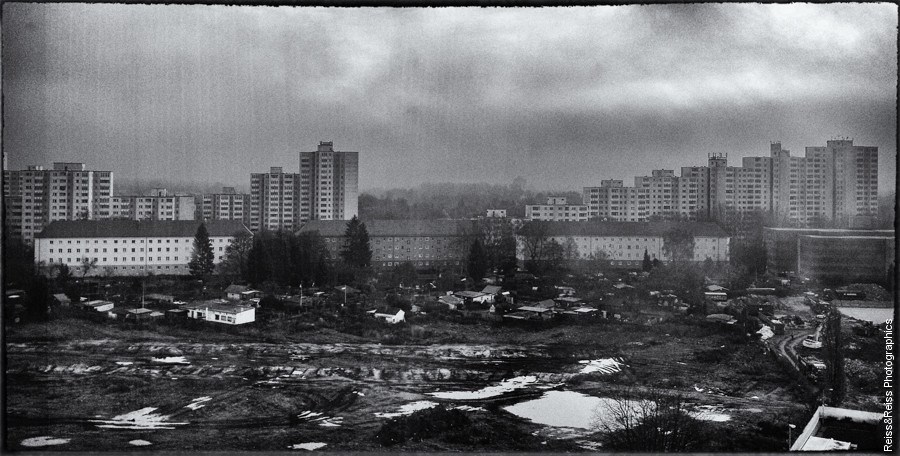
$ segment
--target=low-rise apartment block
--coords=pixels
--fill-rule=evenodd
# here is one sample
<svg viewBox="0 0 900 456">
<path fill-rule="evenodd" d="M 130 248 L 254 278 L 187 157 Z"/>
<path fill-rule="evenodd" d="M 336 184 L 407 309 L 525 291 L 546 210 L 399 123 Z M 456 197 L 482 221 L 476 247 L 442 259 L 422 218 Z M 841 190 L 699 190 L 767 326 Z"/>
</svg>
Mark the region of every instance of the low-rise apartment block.
<svg viewBox="0 0 900 456">
<path fill-rule="evenodd" d="M 372 265 L 376 267 L 390 267 L 409 262 L 418 268 L 428 269 L 433 267 L 456 266 L 463 264 L 471 244 L 472 237 L 476 232 L 474 220 L 369 220 L 364 222 L 368 231 L 372 256 Z M 321 220 L 307 222 L 299 232 L 317 232 L 324 240 L 332 259 L 339 259 L 345 240 L 346 221 L 328 221 Z"/>
<path fill-rule="evenodd" d="M 641 268 L 645 250 L 650 258 L 664 262 L 671 260 L 664 247 L 664 238 L 667 232 L 677 228 L 686 230 L 694 235 L 694 247 L 691 261 L 703 262 L 708 259 L 715 262 L 727 262 L 729 258 L 730 237 L 716 224 L 696 222 L 617 222 L 589 221 L 587 222 L 569 222 L 548 224 L 544 226 L 546 241 L 553 240 L 563 246 L 574 245 L 575 259 L 587 259 L 596 258 L 600 252 L 614 266 L 622 267 Z M 531 252 L 528 251 L 526 236 L 517 234 L 517 255 L 520 260 L 530 259 Z"/>
<path fill-rule="evenodd" d="M 764 235 L 767 257 L 767 270 L 773 274 L 792 270 L 804 277 L 848 282 L 870 280 L 878 281 L 885 280 L 895 262 L 895 233 L 891 230 L 814 229 L 800 228 L 764 228 Z"/>
<path fill-rule="evenodd" d="M 163 188 L 154 188 L 149 195 L 137 196 L 112 196 L 104 200 L 101 205 L 102 211 L 98 214 L 97 219 L 161 220 L 194 220 L 196 212 L 195 197 L 188 195 L 169 195 L 167 190 Z"/>
<path fill-rule="evenodd" d="M 568 205 L 566 197 L 547 197 L 547 205 L 526 205 L 525 209 L 526 213 L 526 220 L 557 221 L 584 221 L 588 220 L 588 207 L 584 205 Z"/>
<path fill-rule="evenodd" d="M 80 268 L 86 262 L 94 262 L 85 275 L 89 276 L 106 275 L 183 275 L 189 273 L 188 263 L 193 253 L 193 243 L 196 232 L 202 221 L 85 220 L 87 221 L 61 221 L 53 222 L 34 238 L 34 260 L 39 267 L 47 271 L 54 266 L 64 264 L 73 269 Z M 213 247 L 214 264 L 224 260 L 225 250 L 237 232 L 248 230 L 240 221 L 210 221 L 205 224 Z"/>
</svg>

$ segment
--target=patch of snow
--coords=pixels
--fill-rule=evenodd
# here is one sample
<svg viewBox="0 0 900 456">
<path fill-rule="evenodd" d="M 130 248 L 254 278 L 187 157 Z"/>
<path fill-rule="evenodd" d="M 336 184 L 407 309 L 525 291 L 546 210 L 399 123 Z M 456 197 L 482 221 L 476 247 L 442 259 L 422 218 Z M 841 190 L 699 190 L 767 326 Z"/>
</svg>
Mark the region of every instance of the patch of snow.
<svg viewBox="0 0 900 456">
<path fill-rule="evenodd" d="M 365 396 L 362 392 L 358 391 L 354 391 L 354 394 L 357 394 L 359 396 Z"/>
<path fill-rule="evenodd" d="M 316 450 L 323 447 L 327 445 L 326 443 L 316 442 L 309 442 L 305 443 L 295 444 L 288 447 L 290 449 L 300 449 L 312 451 L 312 450 Z"/>
<path fill-rule="evenodd" d="M 438 398 L 455 400 L 478 399 L 483 399 L 498 396 L 508 392 L 527 387 L 537 382 L 536 376 L 521 376 L 502 381 L 499 385 L 487 387 L 476 391 L 461 391 L 443 392 L 427 393 L 430 395 Z"/>
<path fill-rule="evenodd" d="M 318 425 L 324 427 L 339 427 L 342 425 L 343 417 L 331 417 L 323 420 Z"/>
<path fill-rule="evenodd" d="M 151 361 L 155 363 L 174 364 L 190 364 L 184 356 L 169 356 L 171 357 L 155 358 L 151 358 Z"/>
<path fill-rule="evenodd" d="M 698 406 L 696 410 L 688 413 L 693 417 L 699 420 L 705 421 L 722 422 L 731 421 L 731 416 L 721 412 L 721 410 L 711 406 Z"/>
<path fill-rule="evenodd" d="M 133 364 L 133 362 L 127 361 L 117 361 L 116 364 L 119 365 L 124 366 L 128 366 Z"/>
<path fill-rule="evenodd" d="M 178 422 L 167 422 L 169 416 L 153 413 L 158 408 L 154 407 L 147 407 L 138 410 L 114 417 L 108 420 L 92 420 L 99 428 L 150 430 L 155 429 L 174 429 L 174 425 L 183 425 L 188 423 Z"/>
<path fill-rule="evenodd" d="M 624 364 L 621 359 L 609 358 L 604 359 L 590 360 L 582 360 L 578 363 L 587 365 L 579 372 L 582 373 L 588 373 L 599 372 L 605 374 L 620 372 L 621 368 Z"/>
<path fill-rule="evenodd" d="M 465 405 L 459 405 L 461 406 L 456 406 L 452 408 L 454 409 L 464 411 L 472 412 L 479 411 L 485 411 L 487 410 L 481 407 L 476 407 Z"/>
<path fill-rule="evenodd" d="M 130 445 L 137 446 L 147 446 L 153 444 L 150 442 L 145 440 L 137 439 L 136 440 L 132 440 L 128 442 Z"/>
<path fill-rule="evenodd" d="M 766 340 L 774 336 L 774 332 L 772 330 L 769 326 L 764 325 L 761 329 L 755 333 L 760 334 L 761 338 L 761 340 Z"/>
<path fill-rule="evenodd" d="M 380 418 L 393 418 L 401 416 L 409 415 L 417 411 L 428 409 L 435 407 L 439 404 L 431 401 L 417 401 L 415 402 L 408 403 L 400 407 L 397 412 L 388 413 L 386 412 L 376 412 L 375 415 Z"/>
<path fill-rule="evenodd" d="M 298 415 L 299 420 L 300 419 L 307 420 L 311 420 L 322 415 L 322 413 L 315 412 L 309 411 L 305 411 Z"/>
<path fill-rule="evenodd" d="M 36 447 L 58 445 L 69 443 L 71 439 L 67 439 L 55 438 L 47 436 L 41 436 L 39 437 L 34 437 L 25 439 L 20 443 L 24 446 L 29 447 Z"/>
<path fill-rule="evenodd" d="M 196 410 L 205 406 L 204 402 L 209 402 L 212 398 L 208 396 L 203 396 L 205 397 L 196 398 L 192 400 L 190 404 L 189 404 L 184 407 L 192 410 Z"/>
</svg>

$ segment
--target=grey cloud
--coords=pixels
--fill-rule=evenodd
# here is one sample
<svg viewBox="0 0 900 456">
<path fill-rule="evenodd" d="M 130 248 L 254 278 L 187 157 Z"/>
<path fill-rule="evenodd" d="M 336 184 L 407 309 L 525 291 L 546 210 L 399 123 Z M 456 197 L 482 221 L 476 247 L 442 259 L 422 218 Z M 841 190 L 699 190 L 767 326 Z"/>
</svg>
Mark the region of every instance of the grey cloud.
<svg viewBox="0 0 900 456">
<path fill-rule="evenodd" d="M 85 160 L 90 166 L 111 168 L 124 177 L 163 175 L 183 180 L 220 181 L 247 186 L 249 172 L 277 166 L 295 170 L 298 150 L 310 150 L 318 140 L 334 140 L 338 149 L 362 151 L 362 187 L 382 187 L 428 181 L 508 181 L 518 175 L 551 187 L 576 188 L 607 178 L 630 179 L 651 169 L 704 163 L 707 151 L 728 151 L 736 156 L 765 153 L 768 139 L 781 139 L 797 152 L 834 134 L 847 134 L 881 147 L 883 170 L 894 180 L 896 109 L 896 9 L 863 5 L 714 5 L 528 9 L 342 9 L 10 4 L 4 5 L 4 146 L 13 167 L 56 160 Z"/>
</svg>

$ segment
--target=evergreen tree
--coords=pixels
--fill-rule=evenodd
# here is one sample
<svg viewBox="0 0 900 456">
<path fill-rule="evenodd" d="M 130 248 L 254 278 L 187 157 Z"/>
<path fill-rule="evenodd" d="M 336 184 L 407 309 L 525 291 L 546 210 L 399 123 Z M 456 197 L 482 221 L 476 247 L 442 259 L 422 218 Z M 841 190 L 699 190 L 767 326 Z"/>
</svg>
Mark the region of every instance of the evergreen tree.
<svg viewBox="0 0 900 456">
<path fill-rule="evenodd" d="M 270 278 L 269 258 L 266 247 L 267 241 L 270 237 L 267 232 L 262 232 L 253 237 L 252 245 L 248 253 L 247 262 L 247 266 L 244 277 L 251 285 L 258 286 Z"/>
<path fill-rule="evenodd" d="M 192 275 L 201 277 L 206 276 L 212 273 L 214 269 L 214 254 L 212 245 L 205 224 L 201 224 L 196 231 L 191 259 L 188 265 Z"/>
<path fill-rule="evenodd" d="M 370 246 L 367 229 L 364 223 L 355 216 L 348 222 L 345 234 L 345 243 L 340 255 L 344 262 L 355 268 L 364 269 L 370 266 L 372 253 Z"/>
<path fill-rule="evenodd" d="M 643 271 L 648 272 L 652 269 L 653 265 L 650 257 L 647 250 L 645 248 L 642 265 L 642 269 Z"/>
<path fill-rule="evenodd" d="M 480 281 L 486 274 L 488 267 L 488 258 L 480 240 L 476 239 L 471 245 L 468 257 L 467 271 L 469 276 L 476 281 Z"/>
</svg>

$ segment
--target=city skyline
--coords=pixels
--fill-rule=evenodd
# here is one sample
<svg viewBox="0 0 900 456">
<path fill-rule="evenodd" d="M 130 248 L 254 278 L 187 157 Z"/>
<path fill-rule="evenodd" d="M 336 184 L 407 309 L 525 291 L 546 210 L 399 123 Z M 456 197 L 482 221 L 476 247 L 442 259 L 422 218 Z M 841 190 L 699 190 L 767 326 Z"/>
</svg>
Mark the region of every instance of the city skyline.
<svg viewBox="0 0 900 456">
<path fill-rule="evenodd" d="M 427 182 L 510 182 L 519 175 L 538 188 L 575 191 L 607 179 L 631 179 L 654 170 L 703 165 L 708 153 L 727 153 L 730 165 L 738 166 L 742 157 L 766 155 L 770 141 L 779 141 L 795 155 L 839 136 L 853 137 L 855 144 L 879 147 L 879 192 L 892 189 L 896 180 L 896 5 L 664 5 L 541 9 L 351 9 L 136 5 L 46 5 L 4 4 L 4 149 L 10 170 L 60 161 L 83 161 L 91 169 L 112 169 L 120 182 L 150 175 L 188 182 L 221 182 L 241 188 L 248 184 L 248 175 L 281 166 L 293 173 L 298 153 L 325 139 L 341 150 L 360 150 L 360 190 L 395 187 L 399 174 L 405 187 Z"/>
</svg>

